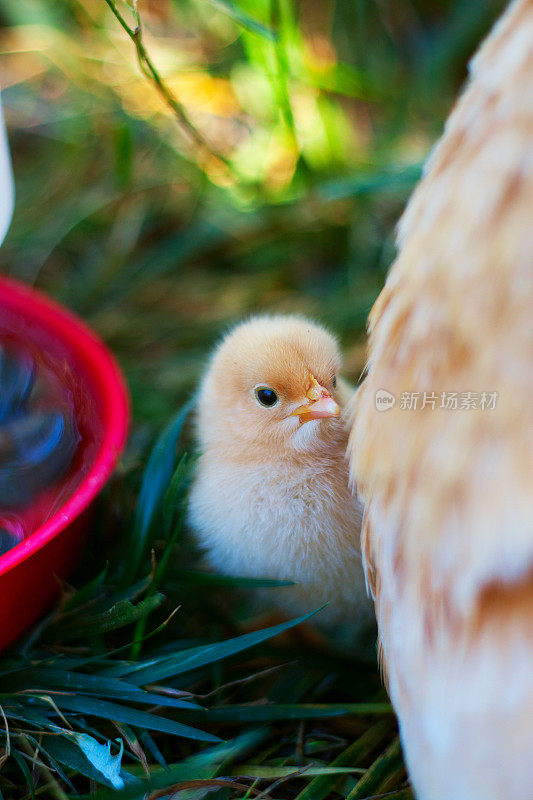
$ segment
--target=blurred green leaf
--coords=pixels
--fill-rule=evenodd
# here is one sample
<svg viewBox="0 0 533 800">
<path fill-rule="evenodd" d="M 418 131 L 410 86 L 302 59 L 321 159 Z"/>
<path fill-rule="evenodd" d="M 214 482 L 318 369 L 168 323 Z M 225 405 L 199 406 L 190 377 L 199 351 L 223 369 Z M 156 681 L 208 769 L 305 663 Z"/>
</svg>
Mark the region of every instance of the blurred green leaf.
<svg viewBox="0 0 533 800">
<path fill-rule="evenodd" d="M 276 41 L 277 37 L 275 32 L 270 29 L 247 14 L 234 3 L 227 0 L 206 0 L 211 4 L 232 18 L 238 25 L 271 41 Z"/>
</svg>

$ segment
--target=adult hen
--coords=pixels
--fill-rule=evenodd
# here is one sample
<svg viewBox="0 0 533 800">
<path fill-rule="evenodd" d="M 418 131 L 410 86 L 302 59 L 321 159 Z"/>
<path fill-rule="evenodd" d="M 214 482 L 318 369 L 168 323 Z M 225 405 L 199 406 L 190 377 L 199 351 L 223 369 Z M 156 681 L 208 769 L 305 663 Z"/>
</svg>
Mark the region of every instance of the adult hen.
<svg viewBox="0 0 533 800">
<path fill-rule="evenodd" d="M 419 800 L 531 800 L 533 793 L 533 361 L 533 0 L 521 0 L 512 4 L 473 62 L 471 81 L 455 109 L 399 227 L 399 254 L 371 317 L 371 341 L 368 378 L 358 396 L 352 439 L 352 466 L 365 504 L 364 553 L 375 598 L 381 646 L 392 701 L 398 714 L 408 767 Z M 380 414 L 375 403 L 381 389 L 396 396 L 396 406 Z"/>
<path fill-rule="evenodd" d="M 240 324 L 225 337 L 214 352 L 201 385 L 197 409 L 197 438 L 201 455 L 190 498 L 189 521 L 213 568 L 226 574 L 295 581 L 296 585 L 268 592 L 278 606 L 291 614 L 314 610 L 326 601 L 329 605 L 318 617 L 325 625 L 336 626 L 358 617 L 365 605 L 359 538 L 361 511 L 357 497 L 348 488 L 348 464 L 345 457 L 348 433 L 343 413 L 350 391 L 337 377 L 342 360 L 335 339 L 321 326 L 296 316 L 260 316 Z"/>
</svg>

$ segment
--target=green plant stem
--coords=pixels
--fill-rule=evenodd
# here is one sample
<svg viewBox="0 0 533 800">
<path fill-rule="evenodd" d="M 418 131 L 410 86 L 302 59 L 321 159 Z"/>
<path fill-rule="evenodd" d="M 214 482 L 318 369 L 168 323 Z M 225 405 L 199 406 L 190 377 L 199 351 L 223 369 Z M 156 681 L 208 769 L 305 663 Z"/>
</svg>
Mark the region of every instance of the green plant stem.
<svg viewBox="0 0 533 800">
<path fill-rule="evenodd" d="M 175 525 L 168 544 L 162 557 L 154 572 L 153 577 L 147 592 L 146 599 L 150 598 L 157 590 L 160 584 L 166 569 L 167 564 L 178 536 L 181 531 L 185 515 L 185 511 L 183 511 Z M 148 615 L 147 613 L 138 621 L 135 629 L 134 638 L 130 653 L 131 660 L 136 661 L 139 656 L 144 639 Z"/>
<path fill-rule="evenodd" d="M 43 763 L 39 767 L 47 783 L 47 787 L 50 793 L 51 797 L 55 798 L 55 800 L 69 800 L 68 795 L 63 790 L 50 771 Z M 24 737 L 21 737 L 20 741 L 21 749 L 29 756 L 33 759 L 35 758 L 35 754 L 30 745 Z"/>
<path fill-rule="evenodd" d="M 137 23 L 135 28 L 131 28 L 119 11 L 114 0 L 104 0 L 117 20 L 135 46 L 138 62 L 142 72 L 148 79 L 152 81 L 161 97 L 174 114 L 179 124 L 186 132 L 195 144 L 199 148 L 222 163 L 232 176 L 236 177 L 234 169 L 230 162 L 222 155 L 213 150 L 203 136 L 190 121 L 183 105 L 172 93 L 161 77 L 143 44 L 141 18 L 135 6 L 134 13 Z"/>
</svg>

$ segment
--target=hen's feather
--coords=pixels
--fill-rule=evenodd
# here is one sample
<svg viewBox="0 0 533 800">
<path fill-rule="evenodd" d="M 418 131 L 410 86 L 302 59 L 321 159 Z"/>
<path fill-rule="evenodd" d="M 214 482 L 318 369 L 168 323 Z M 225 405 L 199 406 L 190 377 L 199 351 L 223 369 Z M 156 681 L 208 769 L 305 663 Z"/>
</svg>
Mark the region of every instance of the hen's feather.
<svg viewBox="0 0 533 800">
<path fill-rule="evenodd" d="M 391 696 L 400 718 L 405 751 L 417 794 L 423 800 L 531 800 L 533 782 L 533 502 L 533 0 L 514 2 L 473 61 L 469 85 L 454 110 L 399 226 L 399 254 L 371 316 L 371 339 L 368 378 L 358 397 L 351 440 L 352 469 L 366 506 L 363 539 L 368 578 L 374 594 Z M 383 388 L 397 396 L 395 408 L 381 413 L 375 409 L 375 392 Z M 442 393 L 457 393 L 458 410 L 440 408 Z M 403 393 L 418 393 L 418 411 L 402 408 Z M 490 393 L 497 392 L 496 408 L 490 409 Z M 473 397 L 479 408 L 467 408 Z"/>
</svg>

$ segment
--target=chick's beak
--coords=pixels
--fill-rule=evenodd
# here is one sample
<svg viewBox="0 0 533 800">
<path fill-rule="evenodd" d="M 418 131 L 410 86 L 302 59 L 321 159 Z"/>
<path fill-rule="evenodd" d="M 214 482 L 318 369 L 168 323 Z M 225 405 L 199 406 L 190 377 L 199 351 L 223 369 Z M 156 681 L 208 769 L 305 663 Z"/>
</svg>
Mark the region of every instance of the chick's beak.
<svg viewBox="0 0 533 800">
<path fill-rule="evenodd" d="M 311 375 L 311 386 L 306 395 L 309 402 L 300 406 L 291 413 L 291 416 L 298 416 L 301 424 L 312 420 L 332 418 L 340 415 L 340 407 L 332 397 L 330 392 L 326 389 Z"/>
</svg>

